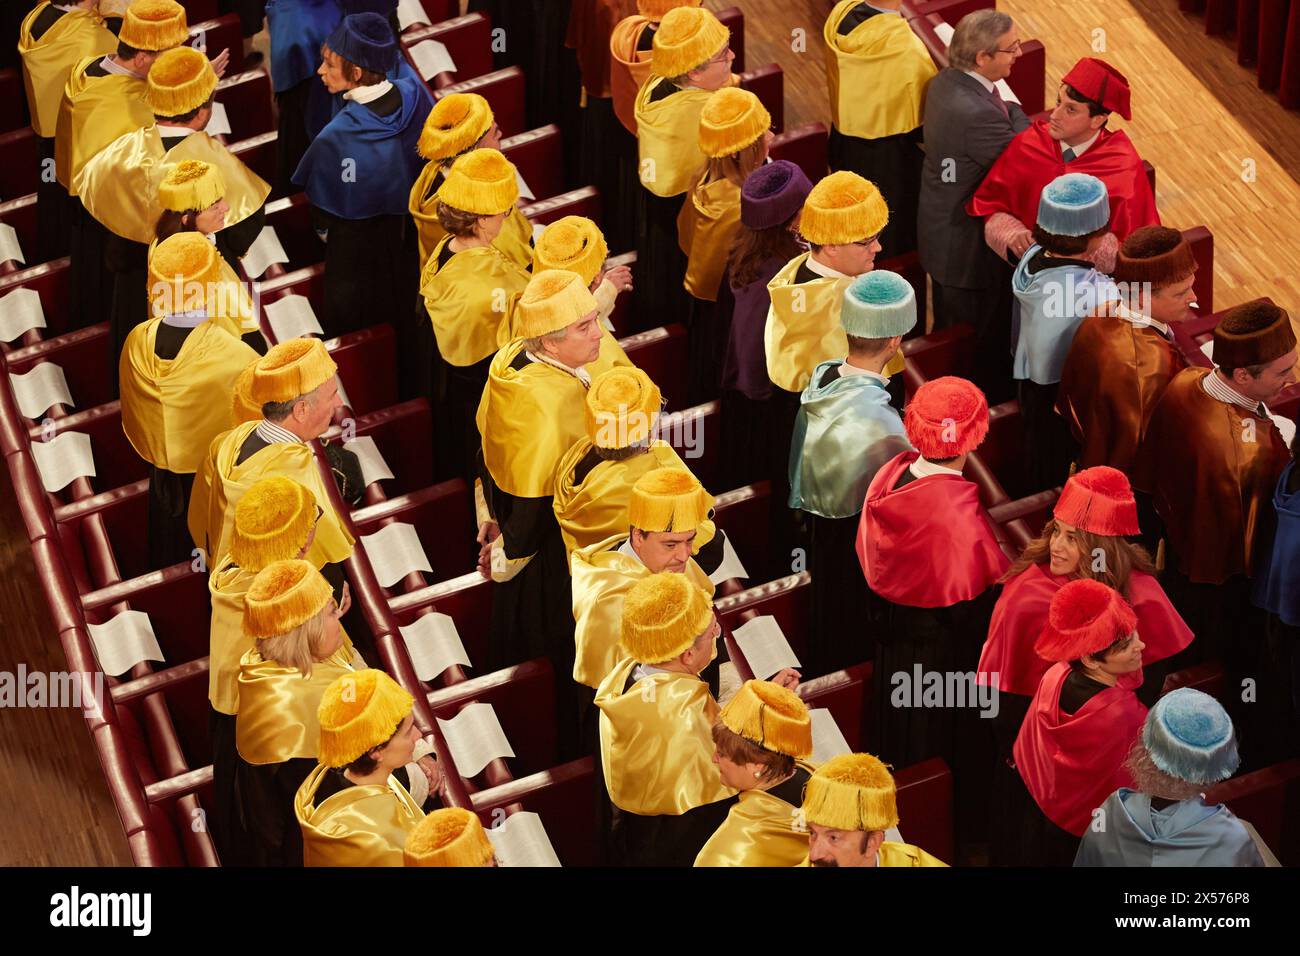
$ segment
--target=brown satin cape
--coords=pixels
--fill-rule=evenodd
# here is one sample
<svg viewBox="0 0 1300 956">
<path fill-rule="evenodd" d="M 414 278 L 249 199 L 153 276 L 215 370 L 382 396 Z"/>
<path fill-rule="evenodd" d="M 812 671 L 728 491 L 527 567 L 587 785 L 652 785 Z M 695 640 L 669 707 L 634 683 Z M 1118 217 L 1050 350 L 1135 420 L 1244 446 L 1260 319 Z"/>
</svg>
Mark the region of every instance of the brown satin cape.
<svg viewBox="0 0 1300 956">
<path fill-rule="evenodd" d="M 1189 367 L 1176 375 L 1165 390 L 1151 416 L 1141 450 L 1133 485 L 1152 494 L 1180 571 L 1193 582 L 1219 584 L 1234 574 L 1253 574 L 1256 538 L 1269 507 L 1277 479 L 1290 457 L 1273 421 L 1208 396 L 1201 381 L 1212 370 Z"/>
<path fill-rule="evenodd" d="M 653 674 L 636 682 L 624 693 L 623 689 L 637 662 L 625 656 L 602 682 L 594 700 L 600 711 L 600 743 L 605 783 L 612 802 L 622 810 L 642 815 L 680 815 L 700 806 L 730 797 L 733 793 L 722 784 L 713 756 L 712 726 L 720 711 L 706 684 L 696 676 L 669 672 Z"/>
<path fill-rule="evenodd" d="M 294 812 L 303 833 L 304 866 L 404 866 L 403 850 L 407 837 L 425 815 L 403 786 L 391 774 L 386 784 L 350 786 L 330 796 L 317 807 L 314 802 L 316 792 L 329 769 L 319 764 L 305 780 L 295 795 Z"/>
</svg>

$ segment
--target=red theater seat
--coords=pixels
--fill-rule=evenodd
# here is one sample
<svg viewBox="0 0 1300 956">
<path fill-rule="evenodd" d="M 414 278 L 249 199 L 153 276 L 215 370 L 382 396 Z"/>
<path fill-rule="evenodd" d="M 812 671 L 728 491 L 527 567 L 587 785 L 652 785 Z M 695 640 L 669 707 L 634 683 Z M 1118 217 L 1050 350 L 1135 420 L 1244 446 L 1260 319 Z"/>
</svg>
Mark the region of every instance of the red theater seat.
<svg viewBox="0 0 1300 956">
<path fill-rule="evenodd" d="M 525 111 L 525 77 L 523 71 L 516 65 L 504 69 L 487 72 L 436 89 L 434 96 L 439 99 L 451 93 L 475 93 L 484 97 L 491 107 L 494 119 L 500 128 L 503 136 L 508 137 L 524 132 L 526 128 Z M 459 66 L 460 61 L 452 54 Z"/>
<path fill-rule="evenodd" d="M 354 432 L 357 437 L 371 437 L 395 478 L 381 482 L 385 495 L 390 498 L 412 493 L 433 484 L 432 420 L 428 402 L 423 398 L 387 407 L 355 418 Z M 323 437 L 332 441 L 340 438 L 342 431 L 338 426 L 332 426 Z"/>
<path fill-rule="evenodd" d="M 425 588 L 393 597 L 388 604 L 398 623 L 403 626 L 410 624 L 429 607 L 452 618 L 471 662 L 470 670 L 481 671 L 487 659 L 491 606 L 492 584 L 475 570 L 437 583 Z"/>
<path fill-rule="evenodd" d="M 82 432 L 90 436 L 93 456 L 97 474 L 89 480 L 96 490 L 107 490 L 131 483 L 147 477 L 147 465 L 135 452 L 127 440 L 121 426 L 120 405 L 116 401 L 53 420 L 52 434 L 56 435 L 68 431 Z M 40 425 L 32 427 L 29 433 L 32 441 L 43 441 Z"/>
<path fill-rule="evenodd" d="M 24 114 L 25 92 L 22 78 L 16 69 L 0 69 L 0 133 L 20 129 L 28 122 Z"/>
<path fill-rule="evenodd" d="M 786 160 L 799 166 L 814 184 L 828 173 L 827 152 L 829 129 L 824 123 L 809 123 L 784 132 L 773 140 L 769 153 L 772 160 Z"/>
<path fill-rule="evenodd" d="M 774 615 L 797 657 L 805 654 L 807 648 L 806 629 L 810 614 L 811 589 L 808 585 L 811 579 L 807 571 L 772 581 L 720 599 L 715 602 L 715 608 L 730 644 L 730 633 L 751 618 L 766 615 Z"/>
<path fill-rule="evenodd" d="M 274 185 L 269 199 L 273 200 L 281 198 L 274 187 L 277 177 L 277 143 L 278 135 L 276 131 L 270 131 L 239 142 L 232 142 L 228 149 L 263 180 Z"/>
<path fill-rule="evenodd" d="M 781 67 L 775 64 L 769 64 L 752 71 L 741 74 L 739 86 L 755 94 L 768 110 L 772 118 L 771 129 L 779 134 L 784 128 L 784 76 Z"/>
<path fill-rule="evenodd" d="M 0 276 L 0 301 L 19 288 L 34 289 L 39 295 L 46 324 L 44 328 L 27 333 L 22 339 L 0 348 L 7 353 L 11 349 L 34 345 L 44 339 L 51 338 L 67 332 L 67 310 L 68 292 L 66 276 L 70 260 L 64 258 Z"/>
<path fill-rule="evenodd" d="M 629 359 L 646 373 L 658 385 L 669 410 L 675 411 L 683 408 L 687 392 L 687 334 L 684 326 L 674 324 L 649 330 L 619 340 Z"/>
<path fill-rule="evenodd" d="M 445 20 L 431 26 L 418 28 L 405 32 L 400 40 L 407 50 L 428 38 L 443 43 L 456 66 L 456 72 L 449 74 L 440 74 L 434 78 L 427 78 L 432 86 L 439 87 L 473 78 L 492 71 L 494 67 L 490 19 L 479 13 Z"/>
<path fill-rule="evenodd" d="M 0 135 L 0 201 L 9 201 L 35 193 L 39 177 L 39 166 L 36 134 L 30 127 L 23 127 Z"/>
<path fill-rule="evenodd" d="M 0 204 L 0 221 L 13 227 L 29 265 L 37 265 L 33 260 L 36 249 L 36 230 L 37 226 L 36 195 L 32 193 Z"/>
<path fill-rule="evenodd" d="M 472 519 L 472 501 L 469 490 L 462 479 L 455 479 L 357 510 L 351 517 L 359 535 L 372 535 L 392 521 L 414 525 L 431 567 L 430 581 L 442 581 L 473 570 L 477 556 L 476 529 Z M 402 589 L 399 582 L 392 590 Z"/>
<path fill-rule="evenodd" d="M 564 866 L 590 866 L 598 864 L 597 824 L 597 794 L 605 785 L 596 771 L 591 756 L 472 794 L 472 807 L 480 816 L 486 826 L 495 825 L 514 808 L 539 815 L 557 855 Z"/>
<path fill-rule="evenodd" d="M 802 682 L 797 692 L 810 709 L 826 708 L 830 711 L 851 750 L 856 753 L 865 748 L 871 719 L 872 706 L 871 691 L 872 663 L 866 662 L 843 670 Z"/>
<path fill-rule="evenodd" d="M 715 12 L 717 19 L 730 31 L 730 47 L 735 56 L 732 66 L 733 71 L 737 73 L 743 72 L 745 67 L 745 37 L 744 33 L 745 21 L 744 15 L 739 7 L 734 6 Z"/>
<path fill-rule="evenodd" d="M 971 352 L 969 343 L 973 333 L 969 325 L 959 324 L 903 343 L 903 353 L 909 369 L 925 380 L 950 375 L 968 377 L 971 370 Z"/>
<path fill-rule="evenodd" d="M 899 829 L 905 842 L 919 847 L 949 865 L 956 864 L 953 837 L 953 802 L 951 773 L 942 759 L 934 758 L 895 772 L 896 800 L 900 820 Z"/>
<path fill-rule="evenodd" d="M 552 124 L 502 139 L 501 152 L 515 165 L 537 200 L 543 200 L 557 195 L 563 191 L 564 184 L 563 169 L 563 141 L 559 126 Z"/>
<path fill-rule="evenodd" d="M 600 225 L 601 221 L 601 209 L 599 192 L 593 187 L 587 186 L 526 205 L 521 206 L 522 212 L 534 224 L 547 224 L 569 215 L 583 216 Z"/>
<path fill-rule="evenodd" d="M 391 325 L 381 324 L 326 341 L 326 347 L 339 369 L 339 377 L 354 415 L 364 415 L 398 403 L 395 376 L 388 374 L 376 374 L 376 370 L 394 368 L 396 360 L 394 334 Z"/>
<path fill-rule="evenodd" d="M 276 125 L 272 109 L 272 89 L 270 77 L 265 69 L 257 69 L 228 76 L 219 82 L 214 99 L 225 106 L 231 130 L 226 139 L 230 142 L 239 142 L 275 130 Z"/>
<path fill-rule="evenodd" d="M 182 0 L 182 5 L 186 10 L 187 22 L 195 23 L 215 18 L 219 15 L 219 0 Z"/>
<path fill-rule="evenodd" d="M 311 220 L 311 207 L 304 193 L 300 193 L 291 197 L 273 200 L 266 204 L 266 225 L 273 227 L 289 259 L 282 267 L 287 273 L 324 261 L 325 246 L 313 228 Z"/>
<path fill-rule="evenodd" d="M 1264 841 L 1285 867 L 1300 864 L 1300 816 L 1295 812 L 1300 800 L 1300 759 L 1294 759 L 1225 782 L 1207 791 L 1206 800 L 1211 803 L 1224 802 L 1240 818 L 1251 823 Z"/>
<path fill-rule="evenodd" d="M 36 345 L 12 351 L 4 357 L 9 371 L 14 374 L 25 374 L 43 362 L 51 362 L 61 367 L 76 408 L 89 409 L 113 400 L 114 396 L 108 380 L 108 368 L 104 358 L 108 329 L 106 324 L 101 324 L 40 342 Z"/>
<path fill-rule="evenodd" d="M 190 23 L 190 40 L 186 45 L 203 50 L 211 60 L 219 55 L 222 50 L 229 50 L 228 77 L 240 73 L 244 68 L 244 58 L 242 30 L 238 16 L 233 13 L 196 23 Z"/>
<path fill-rule="evenodd" d="M 718 527 L 724 530 L 741 560 L 748 567 L 762 567 L 769 552 L 768 524 L 769 520 L 769 482 L 760 482 L 716 495 L 714 520 Z"/>
<path fill-rule="evenodd" d="M 721 443 L 721 419 L 719 403 L 714 402 L 691 407 L 680 412 L 665 413 L 659 420 L 659 434 L 662 439 L 669 442 L 705 488 L 717 488 L 721 464 L 719 458 Z"/>
</svg>

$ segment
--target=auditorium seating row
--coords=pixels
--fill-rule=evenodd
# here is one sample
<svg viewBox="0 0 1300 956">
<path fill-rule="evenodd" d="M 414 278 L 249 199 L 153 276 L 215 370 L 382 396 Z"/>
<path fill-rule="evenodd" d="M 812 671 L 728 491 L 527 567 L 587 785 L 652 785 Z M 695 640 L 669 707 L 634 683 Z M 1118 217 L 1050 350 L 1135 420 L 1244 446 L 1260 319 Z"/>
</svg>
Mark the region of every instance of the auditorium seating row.
<svg viewBox="0 0 1300 956">
<path fill-rule="evenodd" d="M 217 856 L 200 819 L 212 791 L 207 719 L 206 621 L 208 612 L 205 576 L 185 564 L 150 570 L 141 531 L 146 521 L 146 471 L 123 437 L 104 358 L 106 325 L 66 333 L 66 259 L 0 277 L 0 295 L 27 288 L 39 294 L 48 324 L 0 353 L 9 374 L 24 374 L 47 362 L 61 366 L 76 408 L 51 407 L 38 420 L 21 416 L 8 374 L 0 388 L 0 440 L 69 669 L 95 675 L 99 670 L 89 630 L 128 609 L 147 613 L 166 660 L 139 664 L 121 677 L 108 677 L 104 709 L 86 718 L 136 861 L 142 865 L 215 865 Z M 395 523 L 412 524 L 431 567 L 382 588 L 361 540 L 347 566 L 353 596 L 386 669 L 417 695 L 417 718 L 448 774 L 448 799 L 494 822 L 498 810 L 539 812 L 562 863 L 576 866 L 594 861 L 595 780 L 591 758 L 556 766 L 554 727 L 535 717 L 552 709 L 551 665 L 540 659 L 487 675 L 454 665 L 428 683 L 417 679 L 400 629 L 435 611 L 452 618 L 471 662 L 484 659 L 492 588 L 475 573 L 470 493 L 462 481 L 433 483 L 430 409 L 423 400 L 398 404 L 390 377 L 372 371 L 395 366 L 393 330 L 382 324 L 326 343 L 338 365 L 348 404 L 328 438 L 338 437 L 350 418 L 349 433 L 372 438 L 395 478 L 373 483 L 356 510 L 334 501 L 358 538 Z M 1036 533 L 1049 513 L 1055 492 L 1020 486 L 1018 408 L 1010 403 L 994 409 L 990 436 L 969 469 L 1011 555 Z M 630 356 L 659 382 L 680 425 L 670 431 L 706 487 L 717 490 L 722 412 L 716 403 L 684 409 L 685 331 L 672 325 L 623 340 Z M 734 580 L 720 586 L 718 606 L 732 659 L 743 678 L 750 670 L 730 632 L 756 614 L 775 614 L 796 653 L 806 646 L 808 583 L 807 573 L 774 581 Z M 271 268 L 255 286 L 263 305 L 296 292 L 320 308 L 321 255 L 300 197 L 281 197 L 267 211 L 291 261 Z M 537 223 L 576 211 L 600 221 L 600 196 L 591 188 L 555 193 L 559 130 L 551 127 L 516 135 L 505 145 L 540 200 L 524 210 Z M 933 760 L 898 772 L 904 834 L 941 857 L 951 859 L 951 777 L 941 761 Z M 474 702 L 491 704 L 515 753 L 468 778 L 458 772 L 435 718 L 449 719 Z M 1300 763 L 1263 771 L 1267 779 L 1232 781 L 1233 799 L 1283 859 L 1297 837 L 1282 808 L 1296 791 Z M 806 675 L 800 692 L 810 704 L 829 708 L 852 748 L 865 742 L 871 708 L 869 662 L 831 675 Z M 718 494 L 717 517 L 743 559 L 767 554 L 767 484 L 760 482 Z M 97 472 L 45 493 L 30 446 L 71 431 L 89 435 Z M 931 376 L 968 372 L 964 331 L 948 330 L 906 342 L 909 392 Z M 777 148 L 812 172 L 825 170 L 825 128 L 816 124 L 786 133 Z M 1200 302 L 1209 306 L 1212 241 L 1204 229 L 1195 241 L 1202 264 Z M 883 266 L 902 271 L 924 296 L 924 277 L 912 256 Z M 1199 356 L 1195 340 L 1208 326 L 1193 332 L 1184 346 Z M 1210 686 L 1213 675 L 1191 675 Z M 634 254 L 617 257 L 635 267 Z"/>
</svg>

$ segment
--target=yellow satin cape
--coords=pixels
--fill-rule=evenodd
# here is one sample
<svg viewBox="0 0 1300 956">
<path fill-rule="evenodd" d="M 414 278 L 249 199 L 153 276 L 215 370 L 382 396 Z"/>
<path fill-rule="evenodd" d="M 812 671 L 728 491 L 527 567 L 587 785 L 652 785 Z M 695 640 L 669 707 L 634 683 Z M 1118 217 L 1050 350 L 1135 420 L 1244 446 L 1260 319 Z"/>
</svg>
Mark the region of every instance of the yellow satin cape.
<svg viewBox="0 0 1300 956">
<path fill-rule="evenodd" d="M 88 58 L 97 59 L 116 51 L 119 42 L 97 14 L 79 8 L 66 13 L 38 40 L 32 41 L 31 30 L 37 18 L 50 4 L 42 1 L 29 13 L 21 24 L 18 47 L 23 63 L 23 78 L 33 129 L 39 137 L 51 138 L 56 135 L 59 110 L 66 84 L 75 65 Z"/>
<path fill-rule="evenodd" d="M 826 72 L 833 124 L 840 132 L 850 136 L 872 139 L 909 132 L 922 124 L 924 95 L 929 82 L 938 72 L 925 46 L 901 15 L 874 15 L 842 37 L 838 32 L 839 24 L 859 0 L 840 0 L 825 22 Z"/>
<path fill-rule="evenodd" d="M 253 642 L 244 636 L 242 622 L 246 592 L 257 574 L 235 565 L 230 555 L 226 554 L 211 573 L 208 583 L 211 604 L 209 668 L 209 701 L 214 710 L 232 716 L 239 712 L 240 695 L 239 684 L 241 658 L 253 648 Z M 349 661 L 354 653 L 352 642 L 344 630 L 343 647 Z M 315 756 L 315 749 L 307 756 Z"/>
<path fill-rule="evenodd" d="M 541 497 L 553 495 L 557 465 L 565 453 L 585 432 L 585 386 L 578 378 L 543 362 L 529 362 L 522 370 L 511 369 L 511 364 L 524 349 L 524 340 L 516 339 L 500 349 L 491 363 L 488 380 L 476 414 L 476 422 L 482 442 L 484 461 L 496 486 L 516 497 Z M 616 341 L 607 333 L 603 334 L 599 358 L 585 367 L 592 379 L 612 367 L 632 364 Z"/>
<path fill-rule="evenodd" d="M 614 550 L 627 536 L 626 528 L 622 533 L 573 552 L 570 558 L 576 650 L 573 679 L 595 690 L 624 655 L 620 642 L 623 603 L 627 594 L 637 581 L 649 575 L 649 570 L 640 561 Z M 693 559 L 689 559 L 684 573 L 697 586 L 713 595 L 716 587 Z"/>
<path fill-rule="evenodd" d="M 189 333 L 175 359 L 160 359 L 154 352 L 158 329 L 163 320 L 157 317 L 133 328 L 127 337 L 119 363 L 122 428 L 136 453 L 156 467 L 180 474 L 195 474 L 213 439 L 229 426 L 231 385 L 240 372 L 257 359 L 257 353 L 240 339 L 239 326 L 219 317 L 206 320 Z"/>
<path fill-rule="evenodd" d="M 696 298 L 707 301 L 716 301 L 730 248 L 740 224 L 741 202 L 741 189 L 725 177 L 706 184 L 701 181 L 706 172 L 694 185 L 678 216 L 679 247 L 687 257 L 687 267 L 683 283 L 686 291 Z"/>
<path fill-rule="evenodd" d="M 123 135 L 153 124 L 154 116 L 145 98 L 146 81 L 140 78 L 115 74 L 103 77 L 86 77 L 84 70 L 103 56 L 90 56 L 77 61 L 68 77 L 56 122 L 55 160 L 57 181 L 73 196 L 78 195 L 73 184 L 83 166 L 101 150 Z"/>
<path fill-rule="evenodd" d="M 826 360 L 845 358 L 848 348 L 847 336 L 840 322 L 840 312 L 844 290 L 853 279 L 820 277 L 798 284 L 794 284 L 795 274 L 812 253 L 802 253 L 781 269 L 768 284 L 771 303 L 766 320 L 764 339 L 768 374 L 773 383 L 789 392 L 801 392 L 808 384 L 817 365 Z M 905 366 L 901 349 L 884 368 L 883 373 L 887 377 L 900 373 Z"/>
<path fill-rule="evenodd" d="M 449 364 L 460 367 L 470 366 L 485 359 L 498 349 L 498 337 L 509 312 L 511 297 L 522 293 L 530 278 L 529 273 L 494 246 L 474 247 L 452 255 L 443 268 L 438 267 L 439 255 L 451 236 L 446 236 L 436 247 L 425 263 L 421 276 L 420 290 L 432 325 L 439 352 Z"/>
<path fill-rule="evenodd" d="M 648 471 L 663 467 L 671 467 L 689 471 L 674 449 L 663 440 L 654 440 L 645 453 L 620 461 L 604 461 L 591 470 L 580 484 L 573 484 L 574 470 L 593 447 L 592 439 L 585 437 L 578 440 L 561 459 L 555 478 L 553 507 L 568 554 L 579 548 L 585 548 L 616 535 L 625 537 L 628 532 L 628 507 L 632 486 Z M 714 536 L 714 523 L 709 519 L 698 531 L 693 547 L 695 553 Z"/>
<path fill-rule="evenodd" d="M 766 791 L 750 790 L 740 792 L 738 801 L 731 808 L 725 821 L 702 847 L 694 863 L 695 867 L 797 867 L 808 856 L 808 836 L 806 828 L 795 828 L 800 809 Z M 799 760 L 797 765 L 811 774 L 817 768 Z"/>
<path fill-rule="evenodd" d="M 637 94 L 634 110 L 637 130 L 639 158 L 639 175 L 643 186 L 658 197 L 670 197 L 684 194 L 708 159 L 699 147 L 699 122 L 702 111 L 710 96 L 710 90 L 684 89 L 664 99 L 650 103 L 650 93 L 662 79 L 653 72 Z"/>
<path fill-rule="evenodd" d="M 597 691 L 595 703 L 600 709 L 600 740 L 604 778 L 612 802 L 622 810 L 643 815 L 681 815 L 696 807 L 731 797 L 732 791 L 723 785 L 713 758 L 712 726 L 720 711 L 705 682 L 694 676 L 672 672 L 653 674 L 634 683 L 625 694 L 622 690 L 637 662 L 625 656 L 605 677 Z"/>
<path fill-rule="evenodd" d="M 441 226 L 436 214 L 438 200 L 430 189 L 444 165 L 438 161 L 430 161 L 425 166 L 409 193 L 409 211 L 416 224 L 418 236 L 420 263 L 422 271 L 435 248 L 448 234 Z M 515 264 L 525 270 L 530 269 L 533 257 L 532 236 L 532 224 L 515 205 L 507 217 L 500 232 L 491 244 Z"/>
<path fill-rule="evenodd" d="M 425 815 L 403 786 L 391 774 L 386 784 L 350 786 L 330 796 L 318 806 L 314 806 L 314 797 L 328 769 L 319 763 L 295 793 L 294 812 L 303 833 L 304 865 L 309 867 L 340 866 L 404 866 L 403 850 L 407 837 Z"/>
<path fill-rule="evenodd" d="M 250 486 L 265 477 L 284 476 L 299 482 L 311 491 L 323 513 L 317 524 L 313 543 L 305 558 L 318 568 L 345 560 L 351 553 L 354 541 L 346 525 L 333 508 L 312 448 L 302 443 L 278 443 L 262 448 L 240 464 L 235 464 L 241 446 L 257 425 L 258 421 L 249 421 L 217 436 L 212 442 L 193 487 L 188 514 L 188 525 L 193 541 L 209 555 L 222 555 L 228 551 L 235 505 Z"/>
<path fill-rule="evenodd" d="M 224 196 L 229 206 L 226 227 L 242 222 L 261 208 L 270 192 L 270 186 L 219 142 L 202 131 L 194 131 L 167 150 L 156 125 L 150 124 L 118 137 L 85 163 L 73 182 L 74 188 L 90 214 L 112 232 L 132 241 L 146 244 L 156 239 L 156 226 L 163 209 L 158 200 L 158 189 L 168 166 L 187 160 L 203 161 L 219 169 L 226 185 Z"/>
<path fill-rule="evenodd" d="M 326 689 L 336 678 L 355 670 L 352 649 L 344 643 L 328 658 L 314 663 L 310 676 L 304 677 L 299 670 L 263 658 L 256 649 L 250 649 L 240 658 L 238 680 L 239 707 L 236 725 L 236 744 L 240 757 L 252 765 L 278 764 L 292 758 L 317 758 L 320 732 L 318 709 Z"/>
</svg>

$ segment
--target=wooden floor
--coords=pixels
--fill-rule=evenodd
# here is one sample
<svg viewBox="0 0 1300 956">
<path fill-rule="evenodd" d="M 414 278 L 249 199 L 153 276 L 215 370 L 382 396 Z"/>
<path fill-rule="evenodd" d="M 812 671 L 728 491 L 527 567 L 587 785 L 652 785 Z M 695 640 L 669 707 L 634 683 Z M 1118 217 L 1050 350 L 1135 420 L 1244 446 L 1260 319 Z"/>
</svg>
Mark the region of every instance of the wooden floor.
<svg viewBox="0 0 1300 956">
<path fill-rule="evenodd" d="M 999 6 L 1017 18 L 1024 36 L 1040 38 L 1048 49 L 1048 89 L 1078 57 L 1093 54 L 1094 29 L 1105 30 L 1104 57 L 1128 75 L 1134 86 L 1134 122 L 1113 121 L 1116 128 L 1127 128 L 1142 155 L 1158 168 L 1158 203 L 1165 223 L 1179 227 L 1206 224 L 1216 236 L 1216 303 L 1226 306 L 1265 294 L 1300 316 L 1300 247 L 1289 210 L 1300 209 L 1300 115 L 1280 109 L 1275 97 L 1257 90 L 1254 73 L 1238 66 L 1228 41 L 1204 37 L 1202 21 L 1177 12 L 1177 0 L 1000 0 Z M 129 865 L 130 856 L 79 711 L 0 709 L 0 865 Z M 748 66 L 778 62 L 785 72 L 787 125 L 828 120 L 821 29 L 832 0 L 707 0 L 714 9 L 740 4 L 745 11 Z M 5 472 L 0 485 L 0 671 L 14 672 L 21 661 L 31 670 L 58 670 L 64 666 Z M 1254 161 L 1255 181 L 1242 181 L 1245 160 Z"/>
</svg>

